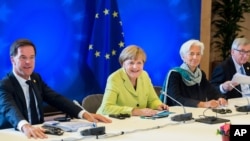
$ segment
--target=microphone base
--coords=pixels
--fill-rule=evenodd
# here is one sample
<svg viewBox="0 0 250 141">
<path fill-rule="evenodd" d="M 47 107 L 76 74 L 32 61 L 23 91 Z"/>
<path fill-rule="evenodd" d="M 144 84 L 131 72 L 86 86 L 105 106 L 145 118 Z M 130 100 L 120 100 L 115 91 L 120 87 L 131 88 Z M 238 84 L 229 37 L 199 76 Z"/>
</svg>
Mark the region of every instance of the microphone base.
<svg viewBox="0 0 250 141">
<path fill-rule="evenodd" d="M 192 117 L 192 113 L 185 113 L 183 114 L 176 115 L 170 118 L 172 119 L 170 120 L 175 121 L 186 121 L 194 119 Z"/>
<path fill-rule="evenodd" d="M 250 112 L 250 105 L 246 105 L 244 106 L 238 106 L 236 107 L 236 111 L 241 112 Z"/>
<path fill-rule="evenodd" d="M 105 134 L 105 127 L 103 126 L 99 127 L 96 127 L 88 129 L 87 129 L 80 131 L 81 135 L 83 136 L 87 136 L 96 135 L 96 136 Z"/>
<path fill-rule="evenodd" d="M 207 117 L 203 118 L 195 119 L 196 122 L 199 122 L 208 124 L 212 124 L 223 123 L 230 122 L 230 120 L 216 117 L 212 116 L 211 117 Z"/>
</svg>

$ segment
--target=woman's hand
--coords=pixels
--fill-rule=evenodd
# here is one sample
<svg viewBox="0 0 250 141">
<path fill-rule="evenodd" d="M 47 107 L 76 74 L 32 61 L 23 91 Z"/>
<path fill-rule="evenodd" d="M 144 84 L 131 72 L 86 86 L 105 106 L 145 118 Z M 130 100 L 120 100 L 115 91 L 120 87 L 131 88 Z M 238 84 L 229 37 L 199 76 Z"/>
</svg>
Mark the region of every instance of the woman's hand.
<svg viewBox="0 0 250 141">
<path fill-rule="evenodd" d="M 228 104 L 227 100 L 223 98 L 219 98 L 218 101 L 220 106 L 227 106 Z"/>
<path fill-rule="evenodd" d="M 161 110 L 159 111 L 165 110 L 169 110 L 169 109 L 168 105 L 161 103 L 163 104 L 160 104 L 157 108 L 157 110 Z"/>
<path fill-rule="evenodd" d="M 219 98 L 218 100 L 212 100 L 205 102 L 200 102 L 198 105 L 198 107 L 205 108 L 216 108 L 222 106 L 226 106 L 227 105 L 227 101 L 223 98 Z"/>
<path fill-rule="evenodd" d="M 149 108 L 137 109 L 139 108 L 134 108 L 132 111 L 132 115 L 135 116 L 152 116 L 156 114 L 157 112 L 158 111 Z"/>
<path fill-rule="evenodd" d="M 204 101 L 199 102 L 197 106 L 197 107 L 202 108 L 215 108 L 219 106 L 219 102 L 216 100 L 209 100 L 211 101 L 202 102 Z"/>
</svg>

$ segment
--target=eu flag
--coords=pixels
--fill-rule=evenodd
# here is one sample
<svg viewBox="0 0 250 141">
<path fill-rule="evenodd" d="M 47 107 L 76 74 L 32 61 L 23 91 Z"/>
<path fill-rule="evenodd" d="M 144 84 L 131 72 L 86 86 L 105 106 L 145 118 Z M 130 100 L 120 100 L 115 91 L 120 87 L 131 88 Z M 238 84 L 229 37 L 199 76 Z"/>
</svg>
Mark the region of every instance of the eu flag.
<svg viewBox="0 0 250 141">
<path fill-rule="evenodd" d="M 91 37 L 88 48 L 88 54 L 87 63 L 92 73 L 94 78 L 90 78 L 92 82 L 95 81 L 94 85 L 91 86 L 95 88 L 95 91 L 104 92 L 105 87 L 107 78 L 110 74 L 116 70 L 121 67 L 118 60 L 119 55 L 121 51 L 124 47 L 124 34 L 122 28 L 122 21 L 120 20 L 120 16 L 116 0 L 99 0 L 96 4 L 97 8 L 96 8 L 93 26 L 92 30 Z"/>
</svg>

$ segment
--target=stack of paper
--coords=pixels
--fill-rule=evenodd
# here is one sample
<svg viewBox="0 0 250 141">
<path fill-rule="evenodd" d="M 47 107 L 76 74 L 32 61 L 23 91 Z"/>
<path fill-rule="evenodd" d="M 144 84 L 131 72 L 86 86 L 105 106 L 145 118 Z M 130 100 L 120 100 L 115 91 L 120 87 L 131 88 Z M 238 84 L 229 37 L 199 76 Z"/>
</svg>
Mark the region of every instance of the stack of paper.
<svg viewBox="0 0 250 141">
<path fill-rule="evenodd" d="M 233 76 L 232 81 L 235 82 L 236 82 L 240 84 L 250 84 L 250 76 L 245 75 L 238 73 L 237 73 Z"/>
</svg>

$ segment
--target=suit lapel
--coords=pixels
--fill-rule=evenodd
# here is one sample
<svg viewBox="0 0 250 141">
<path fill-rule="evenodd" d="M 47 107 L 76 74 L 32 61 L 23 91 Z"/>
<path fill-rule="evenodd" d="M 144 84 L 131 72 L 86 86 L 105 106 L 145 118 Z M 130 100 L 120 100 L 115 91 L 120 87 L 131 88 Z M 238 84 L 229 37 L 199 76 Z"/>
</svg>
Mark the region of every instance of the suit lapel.
<svg viewBox="0 0 250 141">
<path fill-rule="evenodd" d="M 27 105 L 24 94 L 23 90 L 21 86 L 16 78 L 12 72 L 9 74 L 10 81 L 12 82 L 13 88 L 15 88 L 15 95 L 17 96 L 19 100 L 17 102 L 18 106 L 22 106 L 19 108 L 24 110 L 25 117 L 28 119 L 28 113 L 27 115 L 28 111 L 27 108 L 26 104 Z M 19 101 L 21 102 L 18 102 Z"/>
<path fill-rule="evenodd" d="M 236 70 L 234 62 L 232 58 L 233 57 L 230 57 L 228 63 L 227 67 L 228 66 L 231 68 L 228 70 L 226 70 L 230 72 L 229 75 L 231 78 L 232 79 L 234 74 L 238 71 Z"/>
<path fill-rule="evenodd" d="M 125 88 L 132 94 L 135 95 L 137 95 L 135 90 L 133 86 L 132 85 L 131 80 L 130 82 L 129 78 L 126 73 L 124 69 L 120 69 L 123 70 L 121 72 L 122 80 L 123 78 Z"/>
<path fill-rule="evenodd" d="M 243 65 L 246 73 L 249 77 L 250 73 L 250 65 L 248 63 Z"/>
</svg>

